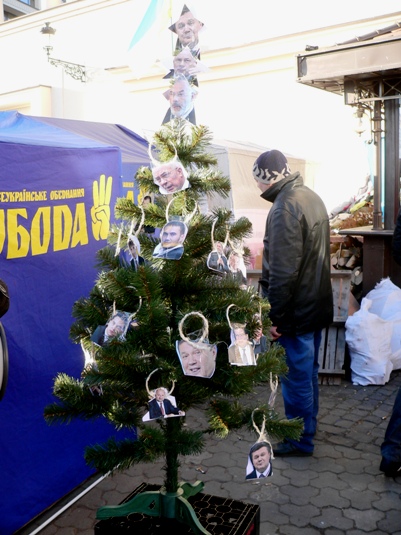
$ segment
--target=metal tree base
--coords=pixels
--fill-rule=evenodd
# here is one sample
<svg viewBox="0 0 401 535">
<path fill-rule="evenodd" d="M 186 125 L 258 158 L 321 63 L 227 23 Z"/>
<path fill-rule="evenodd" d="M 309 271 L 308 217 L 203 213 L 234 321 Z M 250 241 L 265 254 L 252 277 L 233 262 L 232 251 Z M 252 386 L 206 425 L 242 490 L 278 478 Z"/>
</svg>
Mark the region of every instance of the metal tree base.
<svg viewBox="0 0 401 535">
<path fill-rule="evenodd" d="M 140 513 L 150 516 L 174 519 L 189 526 L 196 535 L 211 535 L 200 523 L 191 504 L 186 499 L 203 490 L 204 484 L 202 481 L 198 481 L 193 484 L 181 482 L 176 493 L 168 493 L 163 489 L 156 491 L 151 491 L 140 493 L 127 502 L 116 506 L 105 506 L 97 509 L 96 519 L 104 519 L 116 517 L 125 517 L 133 513 Z"/>
</svg>

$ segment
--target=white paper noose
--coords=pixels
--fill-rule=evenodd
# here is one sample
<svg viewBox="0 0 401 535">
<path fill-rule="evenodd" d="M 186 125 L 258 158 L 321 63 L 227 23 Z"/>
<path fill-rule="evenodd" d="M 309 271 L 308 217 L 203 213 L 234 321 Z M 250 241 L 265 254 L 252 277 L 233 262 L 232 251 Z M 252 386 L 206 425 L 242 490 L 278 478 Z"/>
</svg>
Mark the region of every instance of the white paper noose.
<svg viewBox="0 0 401 535">
<path fill-rule="evenodd" d="M 159 368 L 157 368 L 151 372 L 148 376 L 146 380 L 146 389 L 149 396 L 149 399 L 153 399 L 155 397 L 151 393 L 148 386 L 149 382 L 150 379 L 153 374 L 159 370 L 161 369 Z M 174 389 L 175 385 L 175 380 L 173 380 L 171 390 L 167 392 L 167 394 L 169 397 L 172 393 Z M 158 389 L 159 388 L 166 388 L 164 387 L 157 387 L 154 391 Z"/>
<path fill-rule="evenodd" d="M 226 312 L 226 316 L 229 327 L 233 330 L 234 328 L 230 321 L 229 314 L 229 309 L 232 307 L 237 307 L 238 309 L 237 305 L 233 304 L 231 304 L 227 307 Z M 241 324 L 241 326 L 245 327 L 246 324 Z"/>
<path fill-rule="evenodd" d="M 208 339 L 208 322 L 206 318 L 199 312 L 190 312 L 183 317 L 179 323 L 178 327 L 181 338 L 194 347 L 199 349 L 203 349 L 204 347 L 203 343 L 205 339 Z M 183 332 L 183 326 L 186 320 L 190 316 L 197 316 L 201 318 L 203 322 L 203 326 L 202 335 L 198 338 L 196 342 L 188 338 Z"/>
<path fill-rule="evenodd" d="M 127 240 L 127 245 L 128 247 L 128 243 L 131 238 L 131 236 L 133 236 L 137 237 L 139 234 L 142 227 L 144 223 L 145 218 L 145 214 L 142 206 L 138 206 L 141 210 L 141 218 L 137 229 L 134 234 L 134 228 L 137 221 L 135 217 L 132 219 L 130 228 L 128 233 Z M 120 252 L 121 248 L 121 243 L 122 231 L 123 233 L 122 226 L 119 230 L 118 238 L 117 239 L 115 256 L 118 256 Z"/>
<path fill-rule="evenodd" d="M 166 162 L 161 162 L 157 160 L 153 157 L 152 150 L 152 146 L 150 142 L 148 145 L 148 154 L 152 164 L 155 168 L 166 163 L 178 161 L 178 156 L 177 151 L 175 145 L 172 144 L 174 149 L 175 154 L 174 157 Z"/>
<path fill-rule="evenodd" d="M 120 252 L 120 244 L 122 232 L 122 228 L 120 228 L 119 231 L 116 247 L 115 257 L 116 256 L 118 256 Z"/>
<path fill-rule="evenodd" d="M 84 369 L 88 367 L 96 364 L 95 352 L 94 348 L 94 344 L 92 341 L 91 344 L 90 350 L 85 347 L 83 339 L 82 341 L 81 339 L 80 343 L 85 359 L 84 365 Z"/>
<path fill-rule="evenodd" d="M 215 250 L 215 246 L 214 233 L 215 226 L 218 220 L 219 219 L 215 218 L 212 223 L 211 236 L 212 249 Z M 229 232 L 227 231 L 225 239 L 223 243 L 223 247 L 224 249 L 226 248 L 229 237 Z M 218 241 L 220 241 L 219 239 Z"/>
<path fill-rule="evenodd" d="M 198 204 L 199 203 L 195 202 L 195 206 L 193 211 L 188 215 L 184 218 L 184 222 L 188 227 L 188 224 L 194 216 L 198 208 Z M 169 209 L 172 203 L 174 202 L 175 198 L 173 197 L 169 202 L 166 207 L 166 222 L 169 223 Z"/>
<path fill-rule="evenodd" d="M 141 218 L 136 231 L 134 232 L 134 227 L 137 221 L 135 218 L 132 219 L 130 229 L 128 235 L 128 240 L 126 241 L 129 241 L 131 235 L 138 236 L 144 223 L 145 217 L 145 213 L 141 204 L 139 207 L 141 211 Z"/>
<path fill-rule="evenodd" d="M 243 257 L 245 251 L 244 250 L 242 241 L 237 245 L 238 244 L 230 240 L 229 235 L 228 233 L 227 235 L 227 240 L 233 252 L 238 254 L 239 256 Z"/>
<path fill-rule="evenodd" d="M 270 384 L 271 392 L 268 403 L 269 407 L 269 408 L 273 409 L 274 407 L 275 402 L 277 393 L 278 383 L 278 379 L 277 375 L 276 375 L 273 380 L 273 375 L 271 371 L 270 374 Z"/>
<path fill-rule="evenodd" d="M 265 431 L 266 421 L 266 417 L 264 414 L 263 417 L 262 425 L 261 429 L 258 428 L 254 420 L 254 414 L 257 410 L 258 411 L 262 409 L 256 408 L 252 411 L 251 419 L 252 417 L 252 423 L 254 428 L 258 434 L 258 438 L 255 443 L 261 442 L 265 442 L 270 445 L 271 457 L 272 461 L 274 458 L 273 449 Z"/>
</svg>

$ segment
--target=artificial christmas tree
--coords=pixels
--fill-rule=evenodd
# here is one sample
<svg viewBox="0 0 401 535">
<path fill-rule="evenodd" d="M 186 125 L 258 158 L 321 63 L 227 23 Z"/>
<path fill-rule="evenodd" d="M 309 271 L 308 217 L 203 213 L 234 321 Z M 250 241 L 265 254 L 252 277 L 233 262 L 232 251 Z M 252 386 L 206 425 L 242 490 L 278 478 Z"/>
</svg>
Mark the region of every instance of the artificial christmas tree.
<svg viewBox="0 0 401 535">
<path fill-rule="evenodd" d="M 150 168 L 143 167 L 138 172 L 136 178 L 142 192 L 157 196 L 145 209 L 126 198 L 118 200 L 115 210 L 119 223 L 112 225 L 108 240 L 109 246 L 99 250 L 99 276 L 90 296 L 77 302 L 73 311 L 76 321 L 71 329 L 71 339 L 81 344 L 87 357 L 82 376 L 76 379 L 61 373 L 54 381 L 54 395 L 60 400 L 44 409 L 48 423 L 67 423 L 73 418 L 106 418 L 118 428 L 124 428 L 132 432 L 132 438 L 87 447 L 85 461 L 103 473 L 125 470 L 135 463 L 150 462 L 164 456 L 165 483 L 160 490 L 141 493 L 124 505 L 100 508 L 98 518 L 123 516 L 135 511 L 177 519 L 190 524 L 195 533 L 206 533 L 186 499 L 203 489 L 203 483 L 179 483 L 180 457 L 199 454 L 204 446 L 204 433 L 213 432 L 224 438 L 230 430 L 248 426 L 251 438 L 255 426 L 263 423 L 264 435 L 279 438 L 298 438 L 302 428 L 302 421 L 280 419 L 269 400 L 271 379 L 286 372 L 283 350 L 274 343 L 267 351 L 257 354 L 256 365 L 232 365 L 228 356 L 233 324 L 245 326 L 250 340 L 254 339 L 261 325 L 266 333 L 270 324 L 268 319 L 269 305 L 251 286 L 244 288 L 243 282 L 229 272 L 220 273 L 208 267 L 207 260 L 215 240 L 227 245 L 236 252 L 243 250 L 245 261 L 248 251 L 241 244 L 252 231 L 250 222 L 245 217 L 236 221 L 230 211 L 217 209 L 211 213 L 204 209 L 209 195 L 227 196 L 230 190 L 230 181 L 216 168 L 216 159 L 207 151 L 212 137 L 207 127 L 190 125 L 186 120 L 172 120 L 154 135 L 150 157 L 162 162 L 178 159 L 186 170 L 189 187 L 168 195 L 158 195 L 159 189 Z M 187 227 L 182 256 L 177 260 L 154 257 L 158 239 L 142 231 L 143 224 L 161 229 L 170 221 L 183 221 Z M 182 364 L 184 356 L 178 348 L 180 339 L 200 351 L 213 349 L 214 372 L 196 376 L 195 366 L 189 375 Z M 181 414 L 146 419 L 150 398 L 160 389 L 174 395 Z M 106 343 L 96 344 L 90 339 L 98 326 L 105 324 L 117 311 L 123 311 L 129 318 L 122 330 L 114 331 Z M 185 416 L 193 406 L 203 406 L 209 417 L 209 428 L 201 432 L 184 427 Z M 140 243 L 141 255 L 145 261 L 134 269 L 123 257 L 124 249 L 134 232 Z M 241 396 L 252 391 L 253 385 L 266 382 L 266 400 L 261 400 L 257 411 L 240 403 Z"/>
</svg>

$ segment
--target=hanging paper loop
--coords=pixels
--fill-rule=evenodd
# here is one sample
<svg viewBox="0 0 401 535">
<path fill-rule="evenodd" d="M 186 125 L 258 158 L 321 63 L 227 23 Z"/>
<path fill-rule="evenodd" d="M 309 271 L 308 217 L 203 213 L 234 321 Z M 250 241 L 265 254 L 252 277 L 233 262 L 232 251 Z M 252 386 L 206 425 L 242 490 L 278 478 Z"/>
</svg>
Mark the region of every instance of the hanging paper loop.
<svg viewBox="0 0 401 535">
<path fill-rule="evenodd" d="M 215 226 L 218 220 L 216 217 L 213 221 L 211 231 L 211 237 L 212 249 L 215 250 L 216 248 L 216 243 L 214 239 L 214 234 Z M 223 243 L 223 249 L 225 249 L 226 248 L 229 237 L 229 232 L 227 231 L 225 239 Z"/>
<path fill-rule="evenodd" d="M 135 218 L 132 219 L 130 229 L 128 235 L 128 241 L 131 235 L 133 235 L 138 236 L 144 223 L 145 217 L 145 213 L 141 204 L 139 207 L 141 211 L 141 218 L 136 230 L 134 234 L 134 232 L 135 226 L 137 222 L 137 219 Z"/>
<path fill-rule="evenodd" d="M 276 398 L 278 386 L 278 377 L 276 376 L 273 378 L 272 372 L 270 372 L 270 384 L 271 392 L 268 403 L 269 407 L 273 410 Z"/>
<path fill-rule="evenodd" d="M 120 245 L 122 232 L 122 228 L 120 228 L 119 231 L 116 247 L 115 257 L 116 256 L 118 256 L 120 252 Z"/>
<path fill-rule="evenodd" d="M 255 408 L 252 412 L 251 419 L 252 417 L 252 424 L 258 434 L 258 437 L 257 442 L 264 441 L 268 441 L 267 436 L 265 431 L 266 419 L 265 415 L 263 415 L 262 427 L 259 429 L 254 420 L 254 416 L 255 412 L 262 410 L 258 408 Z"/>
<path fill-rule="evenodd" d="M 148 384 L 149 386 L 149 381 L 152 375 L 158 371 L 162 369 L 159 368 L 157 368 L 151 372 L 148 376 L 146 380 L 146 389 L 149 396 L 149 399 L 152 399 L 154 396 L 149 389 Z M 170 392 L 169 390 L 167 395 L 171 395 L 174 389 L 175 385 L 175 381 L 173 379 L 171 388 Z"/>
<path fill-rule="evenodd" d="M 229 312 L 230 308 L 235 307 L 239 308 L 235 304 L 231 304 L 227 307 L 226 312 L 226 316 L 228 324 L 231 330 L 232 329 L 234 328 L 230 321 L 229 314 Z"/>
<path fill-rule="evenodd" d="M 195 202 L 195 206 L 193 211 L 185 217 L 184 216 L 184 221 L 186 225 L 189 223 L 196 213 L 196 212 L 198 208 L 198 204 L 199 203 Z M 167 224 L 169 221 L 170 223 L 169 216 L 169 210 L 171 205 L 175 200 L 174 196 L 168 203 L 166 207 L 166 215 L 165 215 Z"/>
<path fill-rule="evenodd" d="M 208 340 L 208 322 L 204 315 L 199 312 L 192 312 L 185 315 L 181 320 L 178 326 L 181 338 L 187 342 L 194 347 L 201 348 L 205 347 L 202 344 L 206 338 Z M 185 335 L 183 331 L 183 326 L 185 322 L 190 316 L 196 316 L 201 318 L 203 322 L 203 327 L 201 336 L 197 338 L 196 342 L 192 340 Z"/>
</svg>

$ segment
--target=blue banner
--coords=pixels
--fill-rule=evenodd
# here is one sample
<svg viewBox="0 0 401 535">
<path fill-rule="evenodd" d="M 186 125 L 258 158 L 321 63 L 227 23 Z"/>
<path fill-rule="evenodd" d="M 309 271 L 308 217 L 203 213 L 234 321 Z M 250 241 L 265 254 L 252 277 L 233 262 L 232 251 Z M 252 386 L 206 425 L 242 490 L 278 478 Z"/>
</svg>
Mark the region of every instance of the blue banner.
<svg viewBox="0 0 401 535">
<path fill-rule="evenodd" d="M 96 252 L 105 245 L 116 199 L 121 193 L 121 155 L 118 147 L 110 147 L 46 125 L 47 132 L 33 120 L 14 116 L 0 112 L 0 263 L 0 277 L 9 286 L 10 308 L 2 319 L 9 346 L 9 375 L 6 391 L 0 403 L 0 470 L 3 490 L 0 508 L 0 534 L 10 535 L 76 487 L 93 473 L 85 463 L 83 455 L 86 445 L 102 442 L 118 432 L 105 421 L 74 421 L 68 425 L 46 425 L 43 415 L 45 406 L 55 401 L 52 392 L 54 379 L 60 371 L 79 378 L 85 362 L 81 347 L 69 340 L 69 331 L 74 320 L 71 314 L 75 300 L 89 294 L 98 275 L 95 269 Z"/>
</svg>

